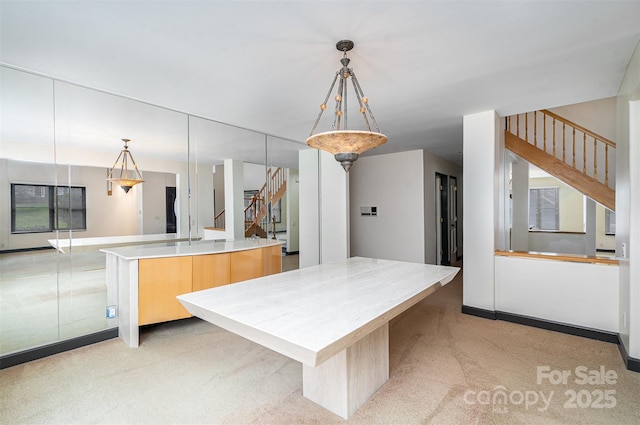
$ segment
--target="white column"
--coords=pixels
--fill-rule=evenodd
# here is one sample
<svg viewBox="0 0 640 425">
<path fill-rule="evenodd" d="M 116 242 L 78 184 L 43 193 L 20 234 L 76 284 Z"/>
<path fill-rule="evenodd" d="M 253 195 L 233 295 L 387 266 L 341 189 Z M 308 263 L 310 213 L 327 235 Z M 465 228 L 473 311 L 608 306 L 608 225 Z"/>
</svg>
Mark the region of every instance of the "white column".
<svg viewBox="0 0 640 425">
<path fill-rule="evenodd" d="M 299 158 L 299 167 L 300 231 L 299 235 L 300 257 L 300 268 L 348 258 L 349 254 L 348 249 L 349 244 L 348 233 L 348 176 L 340 165 L 331 154 L 313 149 L 300 151 Z"/>
<path fill-rule="evenodd" d="M 320 234 L 319 189 L 319 151 L 312 149 L 307 149 L 299 152 L 299 265 L 300 268 L 320 264 Z"/>
<path fill-rule="evenodd" d="M 596 256 L 596 202 L 589 198 L 585 196 L 585 230 L 584 249 L 585 255 Z"/>
<path fill-rule="evenodd" d="M 320 223 L 321 241 L 321 249 L 320 256 L 321 264 L 349 258 L 349 213 L 348 190 L 348 175 L 332 155 L 320 150 L 320 205 L 321 219 Z"/>
<path fill-rule="evenodd" d="M 285 193 L 286 201 L 286 219 L 287 238 L 286 249 L 287 253 L 292 252 L 299 252 L 299 178 L 298 169 L 286 169 L 286 175 L 287 189 Z"/>
<path fill-rule="evenodd" d="M 527 161 L 520 159 L 512 163 L 512 219 L 511 250 L 529 251 L 529 228 L 528 218 L 529 174 L 529 165 Z"/>
<path fill-rule="evenodd" d="M 498 198 L 502 182 L 501 157 L 499 126 L 499 120 L 494 110 L 464 116 L 463 121 L 464 188 L 463 199 L 463 218 L 465 251 L 468 253 L 464 259 L 463 305 L 491 311 L 495 311 L 494 254 L 501 223 L 498 216 Z"/>
<path fill-rule="evenodd" d="M 245 238 L 244 231 L 244 180 L 243 163 L 237 160 L 227 159 L 224 162 L 225 210 L 225 222 L 226 238 L 229 240 L 240 240 Z"/>
</svg>

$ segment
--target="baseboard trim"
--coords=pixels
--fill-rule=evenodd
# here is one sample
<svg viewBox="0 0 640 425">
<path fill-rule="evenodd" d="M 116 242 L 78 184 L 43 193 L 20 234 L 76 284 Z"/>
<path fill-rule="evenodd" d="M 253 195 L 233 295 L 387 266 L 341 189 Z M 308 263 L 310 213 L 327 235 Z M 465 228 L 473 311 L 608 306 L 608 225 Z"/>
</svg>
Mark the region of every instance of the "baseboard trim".
<svg viewBox="0 0 640 425">
<path fill-rule="evenodd" d="M 618 334 L 599 330 L 551 321 L 499 311 L 496 311 L 497 320 L 501 320 L 525 325 L 558 332 L 587 338 L 611 343 L 618 344 Z"/>
<path fill-rule="evenodd" d="M 12 249 L 2 250 L 1 249 L 0 254 L 9 254 L 25 252 L 36 251 L 51 250 L 55 249 L 54 247 L 50 246 L 45 246 L 43 247 L 38 247 L 24 248 Z"/>
<path fill-rule="evenodd" d="M 495 311 L 491 310 L 487 310 L 470 306 L 462 305 L 462 313 L 493 320 L 496 320 L 497 316 Z"/>
<path fill-rule="evenodd" d="M 629 356 L 624 345 L 618 337 L 618 346 L 620 353 L 627 368 L 629 370 L 640 373 L 640 360 Z"/>
<path fill-rule="evenodd" d="M 46 357 L 92 344 L 114 338 L 118 337 L 118 328 L 113 328 L 87 335 L 42 346 L 27 350 L 5 355 L 0 357 L 0 369 L 3 369 Z"/>
<path fill-rule="evenodd" d="M 634 372 L 640 372 L 640 360 L 629 356 L 624 345 L 621 341 L 618 333 L 604 331 L 560 323 L 506 312 L 488 310 L 462 305 L 462 313 L 484 318 L 504 321 L 558 332 L 616 344 L 617 344 L 627 369 Z"/>
</svg>

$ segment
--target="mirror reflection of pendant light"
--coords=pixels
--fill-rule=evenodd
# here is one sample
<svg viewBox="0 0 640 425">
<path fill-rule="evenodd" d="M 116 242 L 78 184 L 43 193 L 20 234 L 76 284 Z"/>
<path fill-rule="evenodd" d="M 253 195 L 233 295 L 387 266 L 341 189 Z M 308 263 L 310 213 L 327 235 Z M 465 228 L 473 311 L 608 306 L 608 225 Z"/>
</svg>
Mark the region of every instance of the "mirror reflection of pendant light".
<svg viewBox="0 0 640 425">
<path fill-rule="evenodd" d="M 336 74 L 325 99 L 320 107 L 320 111 L 310 135 L 306 142 L 310 147 L 326 151 L 334 155 L 335 159 L 340 163 L 347 173 L 351 166 L 358 158 L 361 153 L 386 143 L 388 139 L 385 135 L 381 134 L 371 111 L 367 98 L 364 94 L 353 70 L 348 67 L 350 60 L 345 53 L 355 47 L 353 42 L 349 40 L 341 40 L 336 45 L 336 49 L 343 52 L 342 67 Z M 364 120 L 367 131 L 347 130 L 347 86 L 350 77 L 359 105 L 359 110 Z M 340 77 L 335 97 L 335 106 L 333 126 L 333 130 L 316 134 L 314 133 L 322 115 L 327 107 L 327 102 L 336 83 Z M 371 123 L 376 131 L 371 130 Z"/>
<path fill-rule="evenodd" d="M 144 181 L 140 172 L 128 148 L 129 139 L 121 139 L 124 143 L 124 148 L 120 153 L 113 166 L 109 171 L 107 180 L 118 185 L 127 193 L 135 185 Z M 120 162 L 119 170 L 120 168 L 119 177 L 114 177 L 114 171 L 115 173 Z M 129 170 L 130 163 L 133 167 L 133 170 Z"/>
</svg>

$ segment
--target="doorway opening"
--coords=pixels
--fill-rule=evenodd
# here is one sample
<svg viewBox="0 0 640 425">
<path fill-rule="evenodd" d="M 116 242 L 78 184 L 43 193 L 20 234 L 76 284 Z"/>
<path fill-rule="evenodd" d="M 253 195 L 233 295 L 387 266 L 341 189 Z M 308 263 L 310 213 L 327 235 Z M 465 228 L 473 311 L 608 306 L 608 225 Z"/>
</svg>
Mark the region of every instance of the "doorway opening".
<svg viewBox="0 0 640 425">
<path fill-rule="evenodd" d="M 458 222 L 457 209 L 457 177 L 439 173 L 435 173 L 436 203 L 436 240 L 437 244 L 436 251 L 436 264 L 441 265 L 450 265 L 457 260 L 457 226 Z"/>
<path fill-rule="evenodd" d="M 166 187 L 166 233 L 177 233 L 177 218 L 175 212 L 176 187 Z"/>
</svg>

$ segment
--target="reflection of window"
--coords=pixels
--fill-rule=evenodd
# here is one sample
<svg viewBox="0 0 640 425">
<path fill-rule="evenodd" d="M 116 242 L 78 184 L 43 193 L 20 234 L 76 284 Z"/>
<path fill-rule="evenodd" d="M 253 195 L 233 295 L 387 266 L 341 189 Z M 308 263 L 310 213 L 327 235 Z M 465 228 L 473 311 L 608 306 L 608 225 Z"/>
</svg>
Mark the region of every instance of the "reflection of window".
<svg viewBox="0 0 640 425">
<path fill-rule="evenodd" d="M 559 188 L 555 187 L 548 188 L 529 188 L 529 228 L 537 230 L 559 230 Z"/>
<path fill-rule="evenodd" d="M 60 187 L 45 185 L 11 184 L 11 233 L 20 233 L 50 232 L 56 230 L 86 230 L 86 195 L 84 187 Z"/>
<path fill-rule="evenodd" d="M 605 209 L 605 233 L 608 235 L 615 235 L 615 213 L 609 209 Z"/>
</svg>

